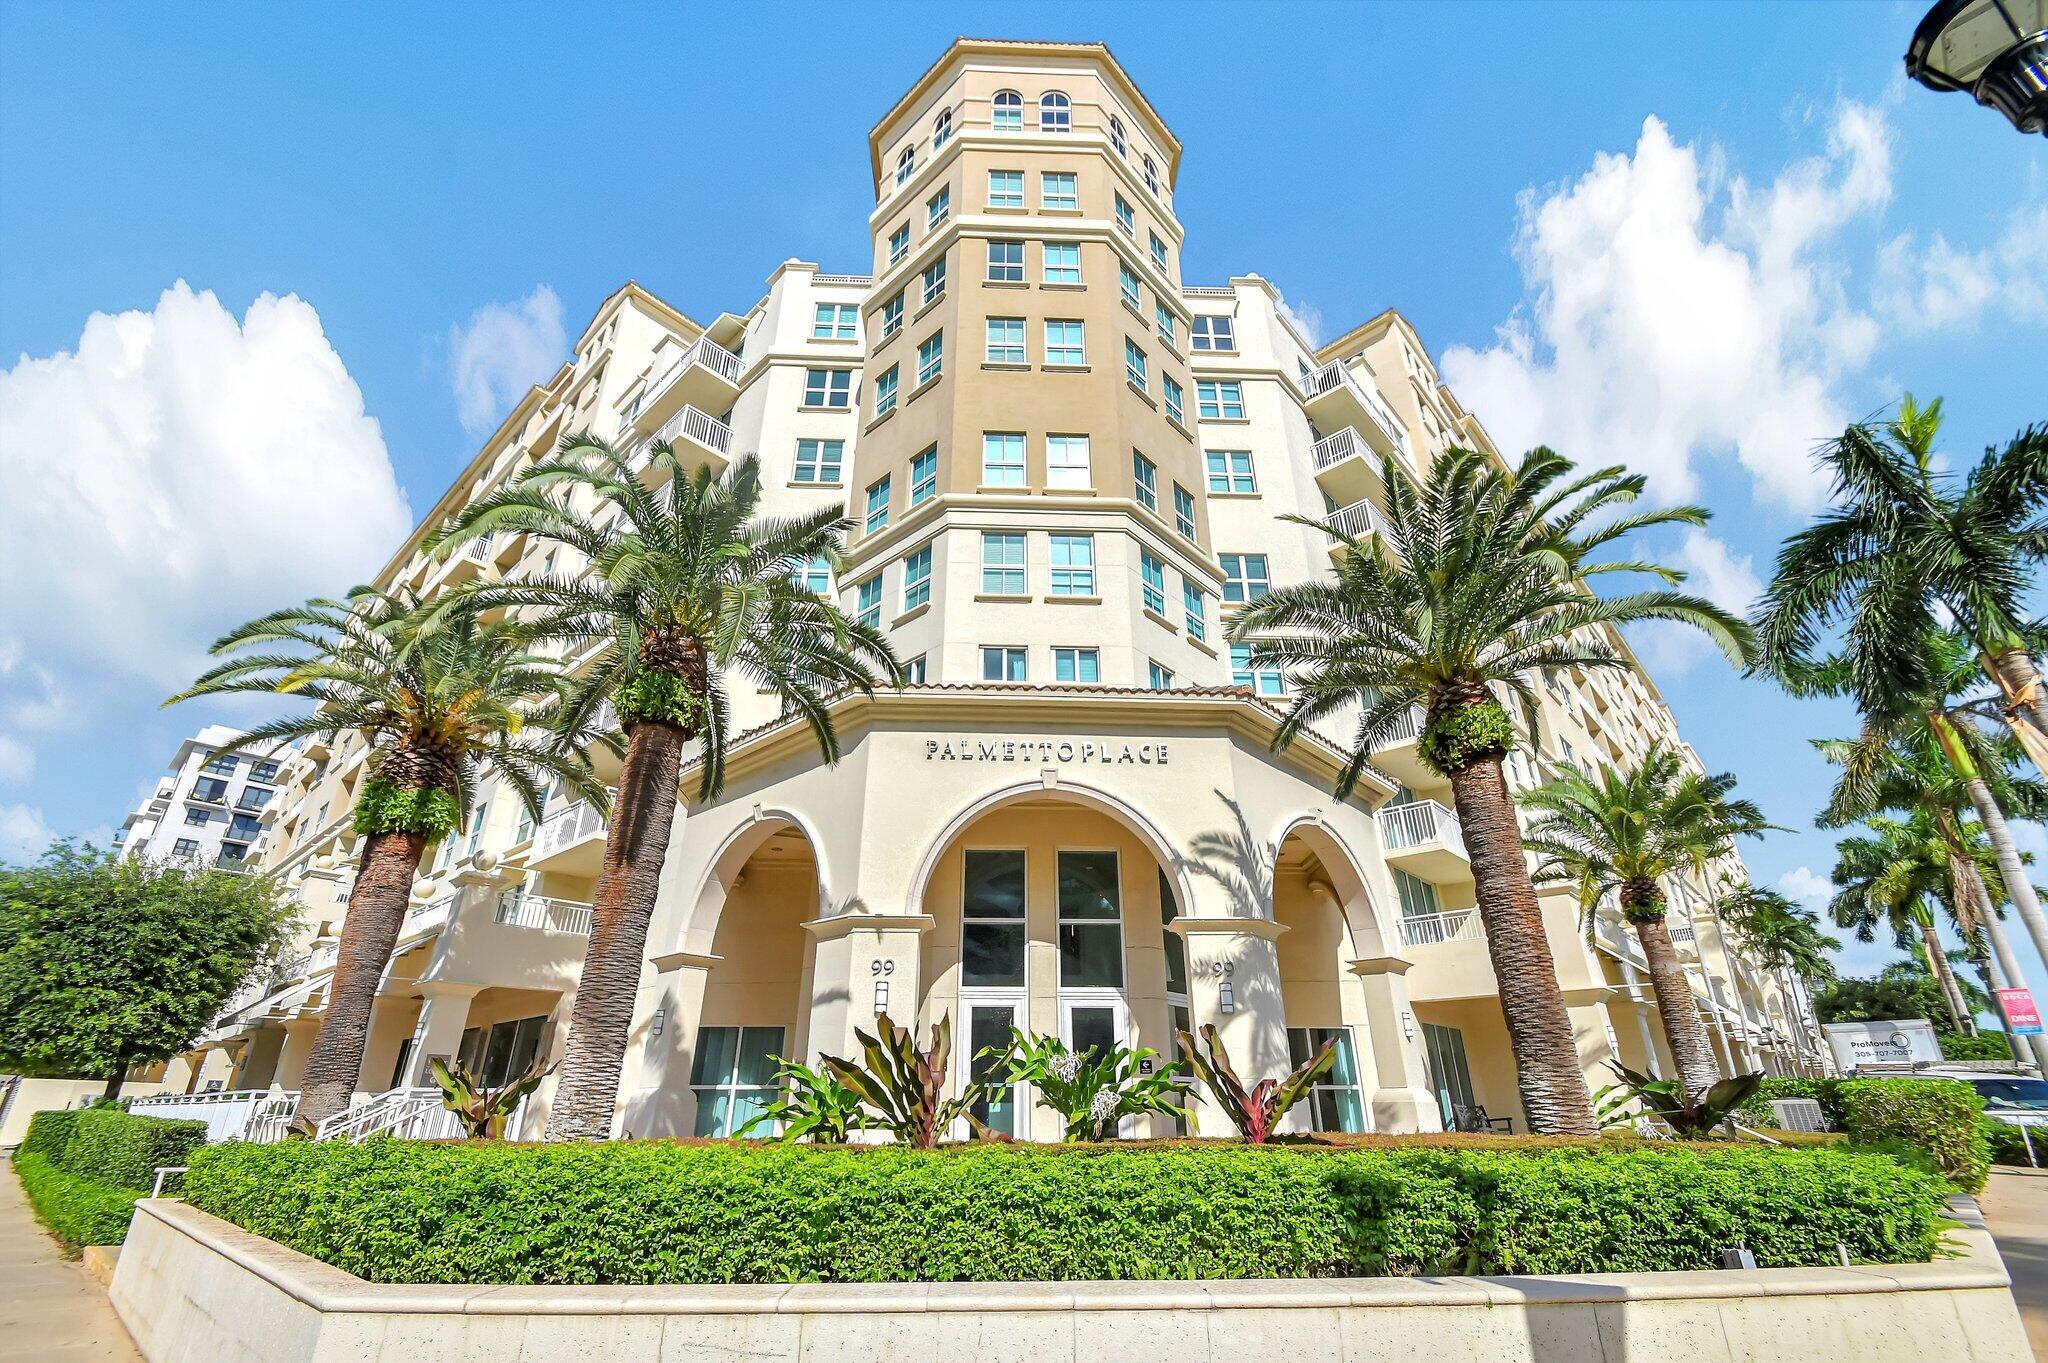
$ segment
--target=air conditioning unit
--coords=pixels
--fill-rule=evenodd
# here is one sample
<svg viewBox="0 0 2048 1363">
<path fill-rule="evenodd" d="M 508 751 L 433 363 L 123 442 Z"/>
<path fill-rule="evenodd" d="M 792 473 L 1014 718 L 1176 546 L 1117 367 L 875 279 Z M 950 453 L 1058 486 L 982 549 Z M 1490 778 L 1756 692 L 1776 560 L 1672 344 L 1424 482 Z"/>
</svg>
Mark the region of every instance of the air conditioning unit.
<svg viewBox="0 0 2048 1363">
<path fill-rule="evenodd" d="M 1827 1129 L 1820 1104 L 1812 1098 L 1786 1098 L 1770 1100 L 1775 1125 L 1781 1130 L 1803 1132 L 1821 1132 Z"/>
</svg>

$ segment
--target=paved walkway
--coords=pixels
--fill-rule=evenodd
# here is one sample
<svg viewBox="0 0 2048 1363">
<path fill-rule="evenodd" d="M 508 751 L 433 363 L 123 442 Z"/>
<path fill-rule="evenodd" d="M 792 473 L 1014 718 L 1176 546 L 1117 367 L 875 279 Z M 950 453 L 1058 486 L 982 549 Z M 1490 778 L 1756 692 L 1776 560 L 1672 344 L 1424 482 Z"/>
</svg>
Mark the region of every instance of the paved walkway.
<svg viewBox="0 0 2048 1363">
<path fill-rule="evenodd" d="M 1994 1236 L 2013 1281 L 2013 1288 L 2030 1342 L 2038 1358 L 2048 1359 L 2048 1170 L 2000 1169 L 1994 1172 L 1979 1200 L 1986 1222 Z"/>
<path fill-rule="evenodd" d="M 0 1162 L 0 1363 L 141 1363 L 130 1340 L 99 1284 L 75 1262 L 64 1259 L 56 1244 L 36 1222 L 9 1160 Z"/>
</svg>

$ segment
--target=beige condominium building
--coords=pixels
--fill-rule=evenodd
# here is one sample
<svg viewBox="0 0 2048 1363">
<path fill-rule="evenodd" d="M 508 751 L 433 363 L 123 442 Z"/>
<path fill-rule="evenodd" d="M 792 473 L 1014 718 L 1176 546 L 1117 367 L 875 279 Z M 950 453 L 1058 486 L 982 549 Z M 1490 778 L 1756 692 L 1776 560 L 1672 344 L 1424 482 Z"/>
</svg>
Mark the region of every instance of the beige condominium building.
<svg viewBox="0 0 2048 1363">
<path fill-rule="evenodd" d="M 630 282 L 605 301 L 559 371 L 520 403 L 424 520 L 430 527 L 580 431 L 635 447 L 664 438 L 694 467 L 759 456 L 773 513 L 842 506 L 853 523 L 844 564 L 803 566 L 805 582 L 889 635 L 912 684 L 832 703 L 844 755 L 832 766 L 768 694 L 737 693 L 728 785 L 717 800 L 697 803 L 692 775 L 663 877 L 617 1114 L 628 1134 L 727 1134 L 764 1100 L 777 1057 L 848 1053 L 875 1015 L 954 1023 L 954 1079 L 1013 1028 L 1171 1051 L 1176 1028 L 1214 1022 L 1242 1070 L 1273 1074 L 1333 1035 L 1343 1062 L 1293 1121 L 1349 1131 L 1524 1123 L 1470 871 L 1446 784 L 1419 761 L 1412 717 L 1351 800 L 1333 799 L 1342 735 L 1271 750 L 1287 679 L 1250 671 L 1224 638 L 1231 612 L 1272 585 L 1328 572 L 1332 542 L 1293 513 L 1369 534 L 1380 519 L 1382 456 L 1417 477 L 1452 444 L 1494 453 L 1483 427 L 1444 387 L 1410 323 L 1391 309 L 1317 348 L 1287 323 L 1275 287 L 1253 273 L 1208 286 L 1183 281 L 1178 137 L 1104 46 L 960 40 L 869 132 L 871 268 L 855 276 L 788 259 L 752 307 L 702 323 Z M 483 789 L 469 825 L 431 854 L 379 1000 L 361 1084 L 364 1096 L 419 1084 L 426 1058 L 459 1054 L 495 1080 L 563 1047 L 606 827 L 589 805 L 559 800 L 534 822 L 507 791 Z M 306 905 L 294 959 L 238 1000 L 205 1042 L 234 1089 L 295 1088 L 323 1008 L 355 850 L 347 822 L 367 753 L 353 742 L 304 749 L 286 770 L 260 853 Z M 1710 912 L 1705 882 L 1675 886 L 1674 935 L 1724 1067 L 1791 1072 L 1819 1062 L 1804 1002 L 1736 950 Z M 1545 897 L 1549 936 L 1589 1077 L 1603 1084 L 1609 1059 L 1671 1073 L 1638 947 L 1608 908 L 1588 935 L 1570 894 Z M 1626 766 L 1677 729 L 1648 677 L 1621 670 L 1553 678 L 1518 787 L 1550 762 Z M 506 535 L 444 560 L 421 554 L 417 538 L 396 548 L 379 581 L 425 589 L 576 566 L 546 544 Z M 981 1115 L 1020 1135 L 1055 1136 L 1050 1115 L 1008 1092 Z M 535 1133 L 550 1091 L 542 1088 L 521 1127 Z"/>
</svg>

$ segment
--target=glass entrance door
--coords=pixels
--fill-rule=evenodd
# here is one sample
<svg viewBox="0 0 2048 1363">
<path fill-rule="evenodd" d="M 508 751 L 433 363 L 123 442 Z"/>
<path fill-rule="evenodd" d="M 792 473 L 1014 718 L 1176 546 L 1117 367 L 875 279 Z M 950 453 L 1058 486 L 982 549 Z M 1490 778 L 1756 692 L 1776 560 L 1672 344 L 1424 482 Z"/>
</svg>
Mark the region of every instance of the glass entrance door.
<svg viewBox="0 0 2048 1363">
<path fill-rule="evenodd" d="M 1021 1014 L 1022 1000 L 966 1001 L 965 1068 L 969 1083 L 985 1078 L 994 1067 L 996 1059 L 1008 1046 Z M 1021 1127 L 1021 1085 L 990 1089 L 972 1109 L 974 1117 L 994 1131 L 1014 1137 L 1029 1135 Z"/>
<path fill-rule="evenodd" d="M 1429 1074 L 1439 1102 L 1445 1131 L 1456 1129 L 1456 1116 L 1459 1109 L 1471 1110 L 1477 1106 L 1471 1083 L 1461 1031 L 1455 1028 L 1422 1022 Z"/>
</svg>

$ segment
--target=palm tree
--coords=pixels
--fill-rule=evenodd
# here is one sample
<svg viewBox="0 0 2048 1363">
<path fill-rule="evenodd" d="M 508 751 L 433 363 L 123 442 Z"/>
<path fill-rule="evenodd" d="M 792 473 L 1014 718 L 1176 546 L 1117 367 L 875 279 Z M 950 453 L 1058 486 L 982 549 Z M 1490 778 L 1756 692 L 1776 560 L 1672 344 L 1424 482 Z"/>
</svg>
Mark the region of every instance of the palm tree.
<svg viewBox="0 0 2048 1363">
<path fill-rule="evenodd" d="M 1833 507 L 1815 524 L 1786 540 L 1756 618 L 1762 664 L 1780 676 L 1812 658 L 1825 631 L 1841 626 L 1851 689 L 1860 697 L 1900 684 L 1924 693 L 1931 678 L 1926 669 L 1900 674 L 1919 653 L 1919 641 L 1952 619 L 2017 717 L 2025 717 L 2034 740 L 2048 739 L 2048 700 L 2024 632 L 2031 570 L 2048 552 L 2048 526 L 2039 517 L 2048 504 L 2048 425 L 2030 426 L 2002 449 L 1989 449 L 1960 481 L 1937 467 L 1933 445 L 1940 424 L 1941 400 L 1920 406 L 1907 394 L 1889 423 L 1852 425 L 1819 452 L 1833 479 Z"/>
<path fill-rule="evenodd" d="M 1677 752 L 1656 743 L 1631 773 L 1608 769 L 1594 777 L 1568 766 L 1557 768 L 1548 783 L 1520 795 L 1520 803 L 1536 815 L 1522 841 L 1542 858 L 1533 874 L 1536 884 L 1573 884 L 1590 930 L 1601 902 L 1611 893 L 1640 940 L 1666 1039 L 1688 1095 L 1697 1098 L 1719 1079 L 1710 1039 L 1668 930 L 1666 880 L 1691 873 L 1730 851 L 1736 837 L 1755 836 L 1772 829 L 1753 802 L 1729 797 L 1736 778 L 1689 771 Z"/>
<path fill-rule="evenodd" d="M 1957 893 L 1946 842 L 1930 816 L 1917 811 L 1904 820 L 1876 816 L 1867 821 L 1870 832 L 1845 838 L 1838 845 L 1838 861 L 1831 878 L 1838 889 L 1829 906 L 1836 925 L 1852 930 L 1860 941 L 1871 941 L 1880 925 L 1888 928 L 1902 950 L 1917 941 L 1946 1000 L 1956 1032 L 1975 1034 L 1975 1024 L 1938 936 L 1932 905 L 1940 904 L 1961 924 L 1969 922 L 1970 910 Z M 1984 865 L 1995 875 L 1988 853 L 1979 851 Z"/>
<path fill-rule="evenodd" d="M 1345 552 L 1331 580 L 1280 586 L 1236 616 L 1229 636 L 1249 645 L 1258 665 L 1283 668 L 1297 695 L 1275 738 L 1282 748 L 1316 722 L 1356 708 L 1350 756 L 1336 787 L 1340 799 L 1353 793 L 1374 746 L 1389 738 L 1412 704 L 1427 707 L 1420 752 L 1449 781 L 1468 851 L 1526 1115 L 1536 1133 L 1586 1135 L 1597 1128 L 1503 771 L 1503 759 L 1519 738 L 1503 696 L 1536 713 L 1532 677 L 1547 670 L 1628 666 L 1607 641 L 1613 628 L 1637 620 L 1674 620 L 1702 628 L 1739 664 L 1750 639 L 1744 622 L 1697 597 L 1669 589 L 1683 575 L 1647 562 L 1592 560 L 1593 553 L 1648 525 L 1704 523 L 1705 511 L 1687 507 L 1614 517 L 1597 530 L 1585 531 L 1587 519 L 1634 501 L 1644 481 L 1613 467 L 1574 477 L 1570 462 L 1545 448 L 1533 451 L 1513 470 L 1498 468 L 1476 452 L 1454 449 L 1437 459 L 1420 487 L 1389 459 L 1381 461 L 1388 511 L 1384 547 L 1329 529 Z M 1647 572 L 1663 581 L 1658 588 L 1602 598 L 1586 588 L 1584 579 L 1615 571 Z"/>
<path fill-rule="evenodd" d="M 711 799 L 722 789 L 729 729 L 724 673 L 773 692 L 809 725 L 827 761 L 836 761 L 839 745 L 825 702 L 843 689 L 871 692 L 877 675 L 900 681 L 900 666 L 882 636 L 802 585 L 797 575 L 813 558 L 837 562 L 848 521 L 835 507 L 777 520 L 757 515 L 762 493 L 759 463 L 749 455 L 721 475 L 706 465 L 691 472 L 666 441 L 655 441 L 638 462 L 592 436 L 576 436 L 496 493 L 473 503 L 432 539 L 441 551 L 499 531 L 524 532 L 568 548 L 588 562 L 587 573 L 484 586 L 482 600 L 529 615 L 538 633 L 593 648 L 565 709 L 580 718 L 611 699 L 627 736 L 615 807 L 594 899 L 593 922 L 547 1132 L 550 1139 L 604 1139 L 610 1132 L 658 879 L 671 836 L 687 744 L 697 744 L 699 798 Z M 667 484 L 658 494 L 642 478 Z"/>
<path fill-rule="evenodd" d="M 236 692 L 297 696 L 317 703 L 309 713 L 256 726 L 224 752 L 302 738 L 359 734 L 370 747 L 369 770 L 353 810 L 353 829 L 363 839 L 358 870 L 345 915 L 329 999 L 305 1072 L 298 1118 L 313 1126 L 347 1107 L 358 1084 L 374 996 L 403 922 L 420 862 L 428 845 L 461 825 L 479 777 L 494 773 L 538 816 L 546 784 L 555 782 L 601 802 L 605 795 L 590 773 L 579 728 L 565 725 L 566 678 L 555 662 L 532 651 L 533 631 L 515 623 L 489 620 L 475 600 L 458 595 L 428 602 L 408 592 L 359 588 L 343 600 L 317 599 L 250 621 L 217 641 L 211 652 L 224 659 L 169 702 Z"/>
<path fill-rule="evenodd" d="M 1813 1016 L 1811 985 L 1832 983 L 1837 974 L 1830 952 L 1840 949 L 1841 941 L 1820 931 L 1817 915 L 1777 891 L 1747 884 L 1731 887 L 1715 904 L 1714 913 L 1753 959 L 1777 975 L 1790 1030 L 1798 1030 L 1800 1015 Z"/>
</svg>

